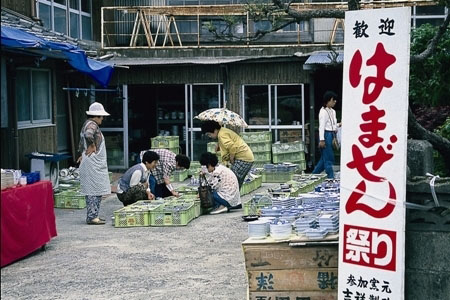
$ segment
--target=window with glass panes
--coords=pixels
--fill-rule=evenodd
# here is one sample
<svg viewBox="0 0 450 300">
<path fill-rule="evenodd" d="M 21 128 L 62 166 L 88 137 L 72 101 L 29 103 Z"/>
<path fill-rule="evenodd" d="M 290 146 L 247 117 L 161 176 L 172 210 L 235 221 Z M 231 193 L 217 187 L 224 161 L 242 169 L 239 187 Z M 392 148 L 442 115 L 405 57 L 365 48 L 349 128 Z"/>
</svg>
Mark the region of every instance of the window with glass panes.
<svg viewBox="0 0 450 300">
<path fill-rule="evenodd" d="M 92 4 L 91 0 L 37 0 L 37 10 L 38 16 L 42 21 L 45 28 L 68 35 L 74 38 L 86 40 L 92 40 L 92 21 L 91 14 Z"/>
<path fill-rule="evenodd" d="M 15 93 L 17 101 L 18 121 L 19 127 L 23 127 L 46 124 L 52 124 L 51 111 L 51 89 L 50 72 L 49 70 L 35 69 L 23 69 L 18 69 L 16 76 Z"/>
</svg>

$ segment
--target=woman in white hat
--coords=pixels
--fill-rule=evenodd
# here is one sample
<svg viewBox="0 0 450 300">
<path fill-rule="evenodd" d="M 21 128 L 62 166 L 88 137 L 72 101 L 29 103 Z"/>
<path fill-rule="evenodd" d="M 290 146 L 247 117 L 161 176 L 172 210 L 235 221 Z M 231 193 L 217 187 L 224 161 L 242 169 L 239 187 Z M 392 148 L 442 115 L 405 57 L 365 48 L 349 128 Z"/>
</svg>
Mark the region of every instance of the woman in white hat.
<svg viewBox="0 0 450 300">
<path fill-rule="evenodd" d="M 105 224 L 105 220 L 99 217 L 100 202 L 103 195 L 107 195 L 111 193 L 111 189 L 108 172 L 106 149 L 104 137 L 99 127 L 105 116 L 111 115 L 105 111 L 103 105 L 97 102 L 90 104 L 89 111 L 85 111 L 89 117 L 83 125 L 80 134 L 80 138 L 79 151 L 81 155 L 78 160 L 80 164 L 79 168 L 80 174 L 80 185 L 81 193 L 86 196 L 87 215 L 86 222 L 90 225 L 100 225 Z"/>
</svg>

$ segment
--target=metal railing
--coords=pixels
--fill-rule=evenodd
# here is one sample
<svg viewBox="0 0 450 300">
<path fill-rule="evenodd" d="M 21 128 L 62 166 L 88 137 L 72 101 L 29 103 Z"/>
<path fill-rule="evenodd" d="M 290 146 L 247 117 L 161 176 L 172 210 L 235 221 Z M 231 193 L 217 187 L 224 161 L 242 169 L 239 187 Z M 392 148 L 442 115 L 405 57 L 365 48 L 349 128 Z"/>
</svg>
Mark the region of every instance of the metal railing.
<svg viewBox="0 0 450 300">
<path fill-rule="evenodd" d="M 102 48 L 107 49 L 151 48 L 155 49 L 195 47 L 224 47 L 275 46 L 309 44 L 343 44 L 344 24 L 343 19 L 312 19 L 308 21 L 294 22 L 278 31 L 269 33 L 258 39 L 253 38 L 258 31 L 271 29 L 271 23 L 267 20 L 252 20 L 244 4 L 229 4 L 225 5 L 189 5 L 147 6 L 124 6 L 102 7 L 101 14 L 101 38 Z M 361 2 L 361 8 L 366 9 L 384 7 L 433 5 L 437 2 L 430 0 L 409 0 L 395 1 L 367 1 Z M 347 4 L 343 2 L 317 2 L 312 3 L 293 3 L 291 7 L 299 11 L 325 9 L 347 10 Z M 153 4 L 168 3 L 179 3 L 171 1 L 154 0 Z M 191 1 L 186 1 L 182 3 L 194 3 Z M 293 20 L 286 17 L 285 21 Z"/>
</svg>

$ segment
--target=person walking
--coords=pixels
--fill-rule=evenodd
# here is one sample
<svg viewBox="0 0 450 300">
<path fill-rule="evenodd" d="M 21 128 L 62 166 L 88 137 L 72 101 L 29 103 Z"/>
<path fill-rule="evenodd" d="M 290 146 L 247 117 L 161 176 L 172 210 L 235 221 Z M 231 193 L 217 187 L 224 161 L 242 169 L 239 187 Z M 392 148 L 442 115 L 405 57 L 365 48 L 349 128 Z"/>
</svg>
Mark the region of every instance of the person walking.
<svg viewBox="0 0 450 300">
<path fill-rule="evenodd" d="M 321 155 L 320 159 L 312 172 L 314 174 L 319 174 L 325 170 L 328 179 L 334 179 L 333 163 L 334 165 L 334 155 L 332 143 L 333 139 L 338 127 L 340 127 L 340 123 L 337 123 L 336 113 L 333 108 L 336 104 L 337 100 L 337 94 L 331 91 L 325 91 L 323 98 L 323 104 L 320 110 L 319 115 L 319 147 Z"/>
<path fill-rule="evenodd" d="M 204 174 L 208 183 L 211 187 L 213 191 L 213 196 L 215 207 L 209 214 L 218 214 L 228 212 L 231 208 L 241 204 L 239 184 L 235 175 L 230 169 L 218 163 L 218 159 L 216 155 L 209 152 L 201 154 L 200 163 L 202 166 L 202 174 Z"/>
<path fill-rule="evenodd" d="M 81 194 L 85 195 L 87 212 L 86 223 L 90 225 L 104 225 L 106 220 L 99 218 L 99 213 L 102 196 L 107 195 L 111 193 L 111 188 L 108 171 L 105 139 L 99 127 L 102 123 L 105 116 L 111 115 L 105 111 L 101 103 L 95 102 L 90 105 L 89 110 L 85 112 L 89 116 L 83 125 L 80 134 L 79 152 L 82 154 L 78 159 L 80 176 L 80 190 Z"/>
<path fill-rule="evenodd" d="M 135 165 L 127 170 L 119 180 L 117 188 L 117 198 L 126 206 L 136 202 L 139 200 L 147 200 L 145 199 L 153 200 L 155 197 L 148 185 L 148 179 L 150 174 L 150 170 L 154 169 L 159 159 L 159 155 L 151 151 L 146 151 L 143 156 L 142 162 Z"/>
<path fill-rule="evenodd" d="M 221 152 L 222 162 L 230 162 L 232 170 L 238 179 L 239 187 L 241 187 L 248 173 L 253 165 L 254 159 L 253 153 L 251 149 L 239 135 L 230 129 L 222 127 L 218 122 L 210 120 L 208 121 L 204 121 L 201 126 L 202 132 L 212 139 L 218 139 L 218 150 Z"/>
</svg>

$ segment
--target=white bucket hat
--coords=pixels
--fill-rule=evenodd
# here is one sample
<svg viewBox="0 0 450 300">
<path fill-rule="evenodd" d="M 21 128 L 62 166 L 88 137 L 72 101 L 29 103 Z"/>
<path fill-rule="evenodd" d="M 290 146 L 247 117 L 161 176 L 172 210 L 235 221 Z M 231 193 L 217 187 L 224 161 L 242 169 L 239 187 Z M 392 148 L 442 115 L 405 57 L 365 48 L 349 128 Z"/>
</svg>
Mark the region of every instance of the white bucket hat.
<svg viewBox="0 0 450 300">
<path fill-rule="evenodd" d="M 92 116 L 110 116 L 110 114 L 105 111 L 103 106 L 101 103 L 95 102 L 91 104 L 89 108 L 89 111 L 86 111 L 86 114 Z"/>
</svg>

